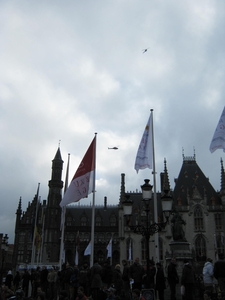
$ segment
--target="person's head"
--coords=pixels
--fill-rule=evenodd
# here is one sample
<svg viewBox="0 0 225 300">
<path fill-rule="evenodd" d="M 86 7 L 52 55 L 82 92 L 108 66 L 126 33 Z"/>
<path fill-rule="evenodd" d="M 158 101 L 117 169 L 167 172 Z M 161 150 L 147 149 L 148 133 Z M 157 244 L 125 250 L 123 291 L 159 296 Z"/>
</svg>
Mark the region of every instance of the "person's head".
<svg viewBox="0 0 225 300">
<path fill-rule="evenodd" d="M 212 262 L 214 261 L 210 258 L 207 258 L 207 262 L 213 263 Z"/>
<path fill-rule="evenodd" d="M 115 289 L 111 287 L 110 288 L 106 290 L 106 291 L 108 295 L 109 296 L 110 296 L 114 295 L 115 291 Z"/>
<path fill-rule="evenodd" d="M 121 267 L 118 263 L 115 267 L 116 270 L 120 270 Z"/>
<path fill-rule="evenodd" d="M 171 263 L 175 265 L 176 265 L 176 259 L 175 258 L 171 258 Z"/>
<path fill-rule="evenodd" d="M 204 300 L 210 300 L 211 299 L 211 295 L 210 291 L 207 290 L 205 291 L 203 296 Z"/>
<path fill-rule="evenodd" d="M 135 261 L 133 261 L 137 264 L 139 264 L 139 257 L 135 258 Z"/>
<path fill-rule="evenodd" d="M 78 296 L 83 296 L 84 294 L 84 289 L 81 285 L 80 288 L 79 286 L 77 290 Z"/>
<path fill-rule="evenodd" d="M 140 296 L 140 290 L 136 289 L 135 289 L 133 290 L 132 291 L 132 297 L 134 298 L 138 298 L 139 300 Z"/>
<path fill-rule="evenodd" d="M 223 299 L 222 293 L 220 292 L 218 292 L 217 297 L 217 299 L 221 299 L 219 300 Z"/>
<path fill-rule="evenodd" d="M 122 262 L 123 266 L 127 265 L 127 260 L 123 259 Z"/>
<path fill-rule="evenodd" d="M 161 268 L 162 266 L 160 262 L 157 262 L 156 265 L 157 269 Z"/>
</svg>

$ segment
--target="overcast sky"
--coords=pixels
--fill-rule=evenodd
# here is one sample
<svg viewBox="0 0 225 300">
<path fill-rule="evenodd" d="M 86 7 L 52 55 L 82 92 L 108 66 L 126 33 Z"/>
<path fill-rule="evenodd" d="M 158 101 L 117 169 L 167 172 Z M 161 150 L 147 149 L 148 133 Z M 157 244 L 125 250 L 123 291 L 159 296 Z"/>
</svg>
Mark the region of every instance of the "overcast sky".
<svg viewBox="0 0 225 300">
<path fill-rule="evenodd" d="M 57 151 L 59 140 L 62 157 L 64 161 L 63 180 L 64 181 L 68 153 L 71 153 L 70 168 L 70 180 L 74 173 L 97 131 L 97 140 L 96 204 L 103 204 L 104 195 L 108 197 L 108 204 L 117 204 L 119 200 L 121 172 L 126 174 L 126 190 L 131 191 L 139 190 L 144 178 L 152 179 L 151 170 L 147 169 L 135 173 L 134 163 L 139 143 L 150 113 L 150 109 L 154 109 L 154 127 L 157 185 L 159 191 L 159 175 L 164 169 L 164 158 L 166 158 L 171 187 L 174 188 L 174 179 L 178 176 L 182 163 L 182 147 L 186 156 L 193 156 L 195 150 L 197 162 L 216 190 L 220 189 L 220 158 L 224 157 L 222 149 L 210 154 L 209 146 L 224 106 L 225 90 L 225 2 L 216 0 L 160 0 L 66 1 L 49 0 L 29 1 L 0 1 L 0 108 L 1 150 L 0 163 L 1 189 L 0 232 L 9 233 L 10 243 L 14 241 L 15 213 L 21 195 L 23 211 L 34 197 L 39 181 L 41 200 L 47 199 L 48 191 L 48 181 L 51 177 L 51 162 Z M 92 200 L 90 196 L 79 203 L 89 204 Z M 107 150 L 115 145 L 119 150 Z"/>
</svg>

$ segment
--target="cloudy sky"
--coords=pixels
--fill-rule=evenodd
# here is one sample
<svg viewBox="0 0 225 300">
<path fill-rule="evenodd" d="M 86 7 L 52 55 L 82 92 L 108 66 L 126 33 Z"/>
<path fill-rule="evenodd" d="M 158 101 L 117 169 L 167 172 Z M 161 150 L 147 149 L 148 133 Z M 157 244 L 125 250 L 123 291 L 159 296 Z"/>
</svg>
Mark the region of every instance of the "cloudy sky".
<svg viewBox="0 0 225 300">
<path fill-rule="evenodd" d="M 0 0 L 0 106 L 1 152 L 0 161 L 1 189 L 0 232 L 9 234 L 11 243 L 14 239 L 15 213 L 21 195 L 23 211 L 27 208 L 28 201 L 33 199 L 39 181 L 41 200 L 47 199 L 49 181 L 51 174 L 51 162 L 57 150 L 59 141 L 64 164 L 63 177 L 64 181 L 67 161 L 67 154 L 71 152 L 70 173 L 70 180 L 97 131 L 97 161 L 96 204 L 103 204 L 104 195 L 108 197 L 108 204 L 117 204 L 119 198 L 121 173 L 126 173 L 126 190 L 138 190 L 146 177 L 152 179 L 151 170 L 147 169 L 136 173 L 134 163 L 138 146 L 150 113 L 150 109 L 154 109 L 154 127 L 157 182 L 157 191 L 160 187 L 158 178 L 164 167 L 163 161 L 166 157 L 172 189 L 174 180 L 178 176 L 182 163 L 182 147 L 186 156 L 193 156 L 195 150 L 197 163 L 217 191 L 220 187 L 220 158 L 224 156 L 221 149 L 211 154 L 209 150 L 209 145 L 225 104 L 225 89 L 224 85 L 225 73 L 225 2 L 214 0 L 150 0 L 83 1 L 73 0 L 6 1 Z M 81 201 L 90 204 L 92 197 Z M 119 150 L 107 150 L 115 145 Z M 147 53 L 142 52 L 147 47 Z"/>
</svg>

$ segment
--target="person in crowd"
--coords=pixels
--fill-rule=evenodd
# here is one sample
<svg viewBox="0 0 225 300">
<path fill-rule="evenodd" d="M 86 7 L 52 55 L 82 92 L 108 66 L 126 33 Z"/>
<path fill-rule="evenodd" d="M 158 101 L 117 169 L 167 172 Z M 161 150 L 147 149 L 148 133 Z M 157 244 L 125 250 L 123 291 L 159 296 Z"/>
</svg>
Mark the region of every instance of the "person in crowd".
<svg viewBox="0 0 225 300">
<path fill-rule="evenodd" d="M 206 290 L 203 295 L 203 299 L 206 300 L 211 300 L 211 292 L 208 290 Z"/>
<path fill-rule="evenodd" d="M 190 300 L 194 300 L 194 290 L 195 278 L 195 274 L 194 270 L 192 266 L 188 260 L 184 260 L 184 264 L 182 272 L 181 283 L 185 288 L 185 299 Z"/>
<path fill-rule="evenodd" d="M 17 271 L 13 279 L 14 291 L 18 290 L 18 289 L 20 285 L 21 277 L 19 271 Z"/>
<path fill-rule="evenodd" d="M 13 271 L 9 270 L 6 276 L 5 283 L 6 287 L 7 285 L 10 290 L 12 287 L 13 281 L 13 277 L 12 272 Z"/>
<path fill-rule="evenodd" d="M 209 257 L 204 265 L 202 273 L 203 275 L 203 281 L 205 290 L 209 290 L 212 294 L 213 288 L 213 282 L 214 274 L 213 270 L 214 268 L 212 263 L 212 259 L 210 258 Z"/>
<path fill-rule="evenodd" d="M 22 288 L 25 294 L 25 297 L 28 297 L 29 284 L 30 282 L 31 276 L 28 270 L 26 269 L 22 277 L 23 282 L 22 284 Z"/>
<path fill-rule="evenodd" d="M 113 270 L 110 264 L 109 260 L 106 260 L 103 265 L 102 270 L 102 277 L 103 287 L 109 288 L 111 286 L 113 279 Z"/>
<path fill-rule="evenodd" d="M 71 273 L 70 282 L 70 299 L 74 300 L 76 298 L 77 294 L 77 290 L 79 286 L 79 271 L 78 266 L 75 265 L 73 269 L 74 269 L 72 275 Z"/>
<path fill-rule="evenodd" d="M 102 286 L 102 268 L 100 264 L 99 264 L 97 260 L 95 260 L 93 265 L 90 270 L 91 288 L 91 294 L 93 299 L 95 300 L 99 300 L 100 294 L 100 289 Z"/>
<path fill-rule="evenodd" d="M 132 300 L 144 300 L 144 299 L 141 295 L 141 293 L 139 289 L 133 289 L 132 292 Z"/>
<path fill-rule="evenodd" d="M 41 286 L 43 291 L 45 294 L 46 295 L 47 295 L 48 287 L 48 279 L 47 281 L 48 275 L 48 271 L 46 267 L 47 266 L 42 266 L 42 269 L 40 273 Z"/>
<path fill-rule="evenodd" d="M 113 272 L 113 284 L 116 290 L 115 295 L 121 297 L 122 295 L 122 291 L 124 291 L 122 276 L 121 269 L 120 271 L 121 267 L 118 263 L 115 267 L 114 271 Z"/>
<path fill-rule="evenodd" d="M 124 294 L 125 300 L 130 300 L 130 272 L 129 267 L 127 261 L 128 260 L 123 259 L 122 261 L 123 269 L 122 278 L 123 282 Z"/>
<path fill-rule="evenodd" d="M 163 268 L 161 264 L 161 263 L 157 262 L 159 263 L 156 263 L 157 272 L 156 275 L 156 282 L 155 289 L 158 293 L 158 299 L 160 300 L 164 300 L 164 291 L 166 288 L 165 282 L 165 278 Z"/>
<path fill-rule="evenodd" d="M 153 260 L 150 260 L 149 263 L 149 287 L 154 289 L 155 285 L 155 281 L 156 269 L 155 264 Z"/>
<path fill-rule="evenodd" d="M 1 300 L 5 300 L 13 296 L 14 296 L 14 292 L 10 289 L 9 288 L 9 287 L 4 284 L 1 286 L 1 292 L 0 294 Z"/>
<path fill-rule="evenodd" d="M 77 298 L 76 296 L 75 300 L 86 300 L 87 298 L 87 297 L 84 292 L 84 288 L 81 286 L 79 286 L 77 290 Z"/>
<path fill-rule="evenodd" d="M 115 298 L 115 292 L 116 290 L 114 288 L 110 287 L 110 288 L 106 290 L 107 294 L 107 296 L 106 300 L 114 300 Z"/>
<path fill-rule="evenodd" d="M 35 298 L 37 293 L 37 288 L 41 285 L 40 272 L 40 267 L 38 266 L 36 270 L 34 269 L 31 270 L 30 281 L 31 281 L 32 289 L 32 298 Z"/>
<path fill-rule="evenodd" d="M 35 300 L 45 300 L 46 299 L 46 295 L 44 291 L 42 289 L 40 285 L 37 289 L 37 291 L 36 295 Z"/>
<path fill-rule="evenodd" d="M 83 287 L 84 291 L 85 296 L 90 294 L 90 286 L 89 288 L 90 282 L 89 284 L 90 280 L 90 269 L 87 263 L 86 261 L 80 269 L 79 272 L 79 285 Z"/>
<path fill-rule="evenodd" d="M 179 279 L 176 267 L 176 259 L 174 258 L 172 258 L 168 267 L 167 271 L 167 275 L 168 281 L 170 288 L 170 300 L 176 300 L 176 286 L 179 282 Z"/>
<path fill-rule="evenodd" d="M 56 288 L 55 283 L 56 285 L 56 280 L 57 274 L 54 268 L 52 267 L 49 272 L 47 278 L 48 282 L 49 292 L 48 296 L 49 300 L 53 300 L 55 297 L 55 292 Z"/>
<path fill-rule="evenodd" d="M 61 273 L 62 277 L 62 278 L 64 285 L 64 291 L 65 289 L 68 293 L 70 300 L 73 295 L 71 295 L 72 290 L 71 287 L 71 277 L 74 272 L 74 269 L 67 261 L 66 266 L 65 270 L 63 270 L 62 275 Z"/>
<path fill-rule="evenodd" d="M 142 282 L 144 274 L 144 270 L 143 266 L 140 265 L 139 258 L 137 257 L 134 262 L 130 267 L 130 277 L 131 281 L 133 278 L 133 282 L 132 289 L 137 289 L 141 290 L 142 288 Z"/>
<path fill-rule="evenodd" d="M 214 265 L 214 271 L 213 269 L 214 275 L 214 277 L 217 279 L 219 287 L 223 297 L 225 297 L 225 263 L 224 256 L 221 252 L 219 255 L 219 260 L 216 261 Z"/>
</svg>

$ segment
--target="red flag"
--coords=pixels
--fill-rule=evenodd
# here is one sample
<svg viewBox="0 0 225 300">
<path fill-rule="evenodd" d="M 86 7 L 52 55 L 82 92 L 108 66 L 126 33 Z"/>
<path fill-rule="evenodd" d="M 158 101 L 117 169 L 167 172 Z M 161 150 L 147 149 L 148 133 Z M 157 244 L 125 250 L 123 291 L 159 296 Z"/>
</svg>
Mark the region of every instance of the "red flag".
<svg viewBox="0 0 225 300">
<path fill-rule="evenodd" d="M 61 207 L 66 206 L 66 205 L 74 202 L 78 202 L 79 200 L 88 196 L 88 194 L 92 193 L 94 188 L 95 163 L 96 138 L 95 136 L 94 138 L 88 149 L 81 162 L 68 188 L 67 189 L 65 194 L 60 204 Z"/>
</svg>

